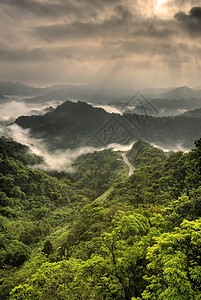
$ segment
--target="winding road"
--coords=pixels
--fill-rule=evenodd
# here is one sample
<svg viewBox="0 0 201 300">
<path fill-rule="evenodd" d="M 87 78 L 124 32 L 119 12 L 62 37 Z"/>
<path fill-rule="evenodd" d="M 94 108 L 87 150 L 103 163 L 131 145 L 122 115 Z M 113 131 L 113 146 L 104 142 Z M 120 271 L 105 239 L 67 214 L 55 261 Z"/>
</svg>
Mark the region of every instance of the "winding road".
<svg viewBox="0 0 201 300">
<path fill-rule="evenodd" d="M 124 162 L 129 168 L 129 172 L 128 176 L 131 176 L 133 173 L 135 169 L 133 165 L 131 164 L 126 156 L 126 153 L 122 153 L 121 155 Z"/>
</svg>

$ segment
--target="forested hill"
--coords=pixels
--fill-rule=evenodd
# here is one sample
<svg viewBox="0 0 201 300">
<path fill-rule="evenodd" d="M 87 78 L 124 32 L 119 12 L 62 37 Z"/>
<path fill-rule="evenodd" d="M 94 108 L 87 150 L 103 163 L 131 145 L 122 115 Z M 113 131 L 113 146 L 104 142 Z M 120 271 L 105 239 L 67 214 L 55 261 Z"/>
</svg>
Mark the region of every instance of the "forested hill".
<svg viewBox="0 0 201 300">
<path fill-rule="evenodd" d="M 143 300 L 199 299 L 201 292 L 200 282 L 201 276 L 201 140 L 197 140 L 195 149 L 186 154 L 179 152 L 163 158 L 159 163 L 147 164 L 149 155 L 153 160 L 153 153 L 160 154 L 143 141 L 138 141 L 137 148 L 146 148 L 144 160 L 140 152 L 135 156 L 136 161 L 145 162 L 130 177 L 125 178 L 124 165 L 119 159 L 121 155 L 110 150 L 84 155 L 74 163 L 74 173 L 55 174 L 58 178 L 48 175 L 41 171 L 31 169 L 15 158 L 21 146 L 3 139 L 1 143 L 0 170 L 0 199 L 1 203 L 0 232 L 0 298 L 14 300 L 76 299 L 85 300 Z M 98 188 L 99 198 L 89 190 Z"/>
<path fill-rule="evenodd" d="M 164 153 L 163 150 L 160 149 L 151 145 L 143 140 L 139 139 L 136 143 L 134 143 L 133 147 L 128 151 L 127 156 L 129 159 L 129 160 L 135 167 L 136 168 L 140 167 L 144 165 L 153 165 L 159 163 L 166 158 L 167 158 L 167 154 Z"/>
<path fill-rule="evenodd" d="M 35 137 L 39 137 L 44 139 L 48 145 L 50 145 L 56 148 L 76 148 L 80 146 L 94 145 L 94 137 L 93 133 L 95 128 L 102 128 L 100 127 L 110 119 L 110 115 L 100 108 L 94 108 L 86 103 L 82 102 L 75 103 L 68 101 L 63 104 L 59 106 L 52 112 L 47 113 L 43 116 L 33 116 L 27 117 L 23 116 L 18 118 L 16 121 L 17 124 L 24 128 L 31 128 L 31 134 Z"/>
<path fill-rule="evenodd" d="M 67 228 L 75 219 L 81 208 L 106 191 L 113 183 L 117 178 L 125 176 L 126 172 L 123 162 L 117 159 L 121 155 L 111 150 L 106 150 L 86 155 L 84 155 L 74 162 L 74 171 L 70 173 L 59 174 L 55 173 L 53 178 L 42 171 L 31 169 L 28 165 L 33 167 L 44 162 L 41 158 L 30 153 L 28 147 L 11 140 L 4 138 L 0 138 L 0 279 L 0 299 L 8 299 L 10 290 L 17 284 L 33 274 L 36 266 L 47 260 L 46 255 L 52 251 L 48 247 L 48 236 L 59 230 L 59 236 L 61 232 L 66 236 Z M 32 266 L 28 271 L 26 267 L 29 261 Z M 55 176 L 61 177 L 60 181 Z M 63 253 L 61 249 L 61 258 Z M 24 270 L 22 266 L 26 266 Z"/>
<path fill-rule="evenodd" d="M 42 116 L 23 116 L 18 118 L 15 122 L 23 128 L 30 128 L 31 135 L 36 138 L 43 138 L 46 144 L 54 148 L 75 148 L 81 146 L 92 146 L 101 147 L 113 143 L 128 144 L 140 138 L 147 140 L 149 142 L 169 146 L 167 145 L 176 146 L 179 144 L 191 149 L 195 140 L 199 138 L 200 134 L 200 118 L 185 116 L 166 117 L 158 118 L 144 115 L 140 116 L 135 114 L 128 115 L 110 114 L 100 108 L 95 108 L 84 102 L 73 103 L 68 101 L 57 107 L 57 109 Z"/>
</svg>

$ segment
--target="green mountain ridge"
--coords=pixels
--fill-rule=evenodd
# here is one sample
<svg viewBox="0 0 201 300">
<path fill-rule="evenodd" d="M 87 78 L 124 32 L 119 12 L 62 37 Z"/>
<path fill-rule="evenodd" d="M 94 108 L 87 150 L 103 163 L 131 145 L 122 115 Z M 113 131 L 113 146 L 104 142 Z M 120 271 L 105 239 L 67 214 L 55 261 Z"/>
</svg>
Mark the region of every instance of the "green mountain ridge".
<svg viewBox="0 0 201 300">
<path fill-rule="evenodd" d="M 144 141 L 140 139 L 135 143 L 131 149 L 131 150 L 128 151 L 127 156 L 128 157 L 130 162 L 134 165 L 135 168 L 138 168 L 144 165 L 152 165 L 160 163 L 160 162 L 166 158 L 167 158 L 167 155 L 160 149 L 155 147 Z"/>
</svg>

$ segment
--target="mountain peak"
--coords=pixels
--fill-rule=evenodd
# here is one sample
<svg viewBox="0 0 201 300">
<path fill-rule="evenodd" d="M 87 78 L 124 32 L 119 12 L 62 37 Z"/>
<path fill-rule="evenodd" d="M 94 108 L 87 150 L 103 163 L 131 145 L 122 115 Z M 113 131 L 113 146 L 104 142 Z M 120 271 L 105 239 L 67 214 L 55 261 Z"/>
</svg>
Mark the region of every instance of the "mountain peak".
<svg viewBox="0 0 201 300">
<path fill-rule="evenodd" d="M 188 99 L 195 98 L 199 98 L 199 96 L 197 92 L 185 85 L 186 86 L 183 86 L 176 88 L 175 89 L 168 92 L 163 95 L 165 99 L 172 100 Z"/>
<path fill-rule="evenodd" d="M 179 90 L 190 91 L 194 91 L 194 90 L 185 85 L 180 87 L 179 87 L 174 90 Z"/>
</svg>

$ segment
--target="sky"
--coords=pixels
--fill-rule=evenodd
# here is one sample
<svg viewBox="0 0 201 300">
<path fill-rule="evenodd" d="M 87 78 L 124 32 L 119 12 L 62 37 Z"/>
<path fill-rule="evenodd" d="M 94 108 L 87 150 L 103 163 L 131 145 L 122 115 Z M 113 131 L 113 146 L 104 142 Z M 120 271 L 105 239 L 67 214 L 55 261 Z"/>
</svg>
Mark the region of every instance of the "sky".
<svg viewBox="0 0 201 300">
<path fill-rule="evenodd" d="M 88 84 L 92 86 L 110 88 L 132 88 L 136 89 L 150 87 L 172 87 L 186 85 L 192 87 L 201 86 L 201 0 L 147 0 L 143 1 L 137 0 L 0 0 L 0 80 L 18 81 L 33 86 L 47 86 L 55 84 Z"/>
</svg>

